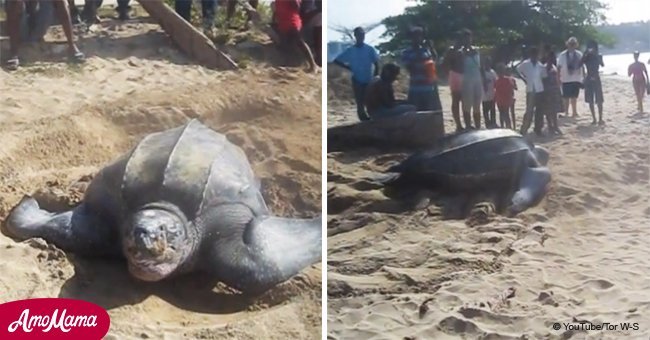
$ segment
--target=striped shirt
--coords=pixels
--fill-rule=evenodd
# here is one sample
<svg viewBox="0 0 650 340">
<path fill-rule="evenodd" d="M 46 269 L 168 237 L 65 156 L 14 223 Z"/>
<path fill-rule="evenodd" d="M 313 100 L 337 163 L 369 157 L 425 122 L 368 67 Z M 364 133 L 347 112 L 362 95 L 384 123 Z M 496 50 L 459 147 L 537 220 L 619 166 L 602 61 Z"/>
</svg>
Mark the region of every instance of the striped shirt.
<svg viewBox="0 0 650 340">
<path fill-rule="evenodd" d="M 436 68 L 432 53 L 427 47 L 421 47 L 419 48 L 410 48 L 403 51 L 401 57 L 401 61 L 410 72 L 410 82 L 409 91 L 432 91 L 437 79 Z"/>
</svg>

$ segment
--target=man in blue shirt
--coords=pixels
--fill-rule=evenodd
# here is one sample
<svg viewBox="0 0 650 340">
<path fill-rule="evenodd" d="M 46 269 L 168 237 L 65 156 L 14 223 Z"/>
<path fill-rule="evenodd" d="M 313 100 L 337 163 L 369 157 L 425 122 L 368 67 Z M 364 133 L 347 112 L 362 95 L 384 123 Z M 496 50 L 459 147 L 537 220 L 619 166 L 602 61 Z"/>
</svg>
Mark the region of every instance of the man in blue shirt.
<svg viewBox="0 0 650 340">
<path fill-rule="evenodd" d="M 379 56 L 375 49 L 371 46 L 364 43 L 365 35 L 363 28 L 358 27 L 353 31 L 356 41 L 355 45 L 348 48 L 335 59 L 334 63 L 351 71 L 352 73 L 352 86 L 357 107 L 357 113 L 360 120 L 364 121 L 370 119 L 367 114 L 364 105 L 366 88 L 374 76 L 378 76 L 379 72 Z"/>
<path fill-rule="evenodd" d="M 410 75 L 410 79 L 408 97 L 408 102 L 417 107 L 418 111 L 433 111 L 442 113 L 442 109 L 437 86 L 437 74 L 435 61 L 437 58 L 437 54 L 428 41 L 424 39 L 424 30 L 420 27 L 415 27 L 410 30 L 412 46 L 402 52 L 401 60 L 402 64 L 406 67 Z"/>
</svg>

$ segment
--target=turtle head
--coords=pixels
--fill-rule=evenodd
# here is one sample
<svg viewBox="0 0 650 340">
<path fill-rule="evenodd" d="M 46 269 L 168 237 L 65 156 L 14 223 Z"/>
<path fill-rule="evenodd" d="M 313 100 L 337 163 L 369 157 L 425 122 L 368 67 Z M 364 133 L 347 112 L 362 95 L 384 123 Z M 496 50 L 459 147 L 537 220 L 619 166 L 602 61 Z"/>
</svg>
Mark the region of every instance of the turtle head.
<svg viewBox="0 0 650 340">
<path fill-rule="evenodd" d="M 167 277 L 178 269 L 190 255 L 191 249 L 186 219 L 182 213 L 176 209 L 156 206 L 150 206 L 142 209 L 133 214 L 125 227 L 123 237 L 123 249 L 128 262 L 129 271 L 135 277 L 144 281 L 158 281 Z"/>
<path fill-rule="evenodd" d="M 549 158 L 549 152 L 544 148 L 539 146 L 535 146 L 533 150 L 533 152 L 535 155 L 536 160 L 542 165 L 545 166 L 548 164 Z"/>
</svg>

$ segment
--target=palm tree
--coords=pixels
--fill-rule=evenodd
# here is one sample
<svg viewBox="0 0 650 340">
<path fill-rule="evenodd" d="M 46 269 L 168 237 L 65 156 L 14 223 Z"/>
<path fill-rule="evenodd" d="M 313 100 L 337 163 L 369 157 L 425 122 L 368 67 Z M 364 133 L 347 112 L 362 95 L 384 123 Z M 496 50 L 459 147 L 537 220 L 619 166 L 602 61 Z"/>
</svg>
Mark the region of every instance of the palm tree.
<svg viewBox="0 0 650 340">
<path fill-rule="evenodd" d="M 344 37 L 344 42 L 352 42 L 355 40 L 354 35 L 354 29 L 357 27 L 352 27 L 352 28 L 341 25 L 334 24 L 327 26 L 331 29 L 343 35 Z M 380 21 L 369 24 L 359 26 L 363 28 L 366 34 L 373 30 L 382 25 L 382 21 Z"/>
</svg>

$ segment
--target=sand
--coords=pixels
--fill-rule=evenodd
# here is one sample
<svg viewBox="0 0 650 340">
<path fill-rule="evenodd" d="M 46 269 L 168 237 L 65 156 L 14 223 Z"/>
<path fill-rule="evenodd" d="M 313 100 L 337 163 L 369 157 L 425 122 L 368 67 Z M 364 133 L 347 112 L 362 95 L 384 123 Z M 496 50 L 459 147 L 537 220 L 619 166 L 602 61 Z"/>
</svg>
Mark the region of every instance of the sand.
<svg viewBox="0 0 650 340">
<path fill-rule="evenodd" d="M 321 74 L 305 74 L 301 68 L 276 67 L 260 62 L 251 62 L 247 69 L 237 72 L 212 71 L 193 64 L 179 53 L 156 25 L 144 18 L 120 26 L 110 19 L 80 37 L 80 47 L 88 56 L 87 65 L 81 66 L 67 65 L 60 26 L 52 28 L 45 45 L 25 49 L 25 67 L 15 73 L 0 72 L 0 222 L 25 193 L 41 192 L 40 197 L 54 198 L 52 203 L 64 207 L 78 202 L 90 178 L 104 165 L 127 150 L 144 135 L 180 125 L 192 118 L 197 118 L 243 148 L 262 182 L 263 193 L 270 208 L 276 215 L 302 217 L 316 216 L 321 210 Z M 107 309 L 112 320 L 108 339 L 148 338 L 153 339 L 260 339 L 260 334 L 269 339 L 321 339 L 321 265 L 316 265 L 258 299 L 246 299 L 222 286 L 215 287 L 200 276 L 189 276 L 158 284 L 138 283 L 129 276 L 124 263 L 84 259 L 65 253 L 39 239 L 19 243 L 0 234 L 0 302 L 36 297 L 69 297 L 89 300 Z"/>
<path fill-rule="evenodd" d="M 581 93 L 578 119 L 561 118 L 562 137 L 531 138 L 551 151 L 550 167 L 553 177 L 549 193 L 539 205 L 513 218 L 499 216 L 485 197 L 444 197 L 435 193 L 423 193 L 430 201 L 415 207 L 389 199 L 366 179 L 404 158 L 409 152 L 381 153 L 371 148 L 345 153 L 328 153 L 328 339 L 647 339 L 650 335 L 650 260 L 648 256 L 650 207 L 649 174 L 649 115 L 637 113 L 631 83 L 628 79 L 605 76 L 602 81 L 605 92 L 605 127 L 592 126 L 590 113 Z M 356 121 L 356 113 L 349 96 L 343 93 L 349 80 L 333 72 L 328 76 L 336 82 L 329 85 L 328 121 L 330 125 Z M 579 322 L 606 323 L 639 322 L 639 330 L 568 331 L 552 329 L 553 323 Z M 447 131 L 452 131 L 449 89 L 445 86 L 440 89 Z M 520 124 L 525 102 L 524 91 L 517 92 L 517 119 Z"/>
</svg>

